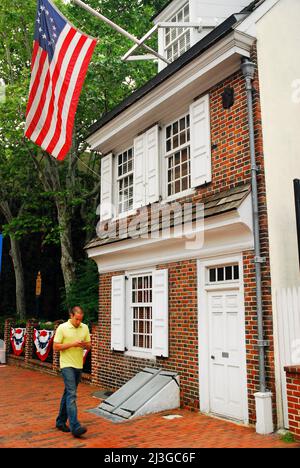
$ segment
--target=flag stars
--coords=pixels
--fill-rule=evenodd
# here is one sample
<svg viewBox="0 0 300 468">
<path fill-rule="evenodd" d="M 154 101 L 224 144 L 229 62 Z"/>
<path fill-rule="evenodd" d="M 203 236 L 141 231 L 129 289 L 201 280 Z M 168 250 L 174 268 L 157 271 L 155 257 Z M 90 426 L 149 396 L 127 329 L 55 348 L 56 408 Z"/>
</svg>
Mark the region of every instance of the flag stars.
<svg viewBox="0 0 300 468">
<path fill-rule="evenodd" d="M 44 6 L 42 6 L 40 7 L 41 11 L 43 11 L 47 8 Z"/>
<path fill-rule="evenodd" d="M 39 25 L 40 23 L 40 19 L 37 19 L 36 21 Z"/>
<path fill-rule="evenodd" d="M 49 11 L 47 9 L 45 12 L 47 16 L 49 15 Z"/>
<path fill-rule="evenodd" d="M 42 38 L 46 39 L 47 37 L 45 33 L 44 35 L 43 33 Z"/>
</svg>

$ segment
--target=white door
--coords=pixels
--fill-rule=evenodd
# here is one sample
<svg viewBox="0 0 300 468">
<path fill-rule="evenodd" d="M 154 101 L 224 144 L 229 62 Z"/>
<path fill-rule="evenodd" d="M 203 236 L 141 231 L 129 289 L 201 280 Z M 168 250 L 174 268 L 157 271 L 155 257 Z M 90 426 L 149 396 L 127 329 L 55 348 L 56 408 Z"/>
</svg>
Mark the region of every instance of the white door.
<svg viewBox="0 0 300 468">
<path fill-rule="evenodd" d="M 239 420 L 244 420 L 244 409 L 243 409 L 245 385 L 244 378 L 244 370 L 245 364 L 243 351 L 245 347 L 243 330 L 244 330 L 240 291 L 238 290 L 220 290 L 207 292 L 208 302 L 209 324 L 209 379 L 210 411 L 218 415 Z"/>
</svg>

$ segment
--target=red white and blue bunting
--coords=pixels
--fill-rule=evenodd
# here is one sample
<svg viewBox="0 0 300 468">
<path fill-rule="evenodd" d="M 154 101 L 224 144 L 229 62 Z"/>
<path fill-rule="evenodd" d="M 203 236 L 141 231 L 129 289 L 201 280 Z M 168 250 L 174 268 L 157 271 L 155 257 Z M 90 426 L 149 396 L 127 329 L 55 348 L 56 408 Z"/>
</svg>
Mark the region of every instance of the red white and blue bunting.
<svg viewBox="0 0 300 468">
<path fill-rule="evenodd" d="M 22 354 L 25 346 L 26 340 L 26 328 L 11 328 L 10 339 L 13 352 L 14 355 L 19 356 Z"/>
<path fill-rule="evenodd" d="M 49 354 L 51 349 L 54 336 L 54 331 L 50 330 L 40 330 L 34 329 L 34 335 L 33 337 L 37 355 L 41 361 L 45 361 L 47 358 Z"/>
</svg>

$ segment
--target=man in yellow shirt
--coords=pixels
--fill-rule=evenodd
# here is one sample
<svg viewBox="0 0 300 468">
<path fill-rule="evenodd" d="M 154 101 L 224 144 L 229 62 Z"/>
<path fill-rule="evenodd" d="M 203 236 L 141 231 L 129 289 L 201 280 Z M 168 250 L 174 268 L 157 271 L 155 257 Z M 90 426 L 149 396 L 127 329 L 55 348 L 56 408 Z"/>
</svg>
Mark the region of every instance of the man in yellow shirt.
<svg viewBox="0 0 300 468">
<path fill-rule="evenodd" d="M 77 388 L 80 381 L 83 365 L 83 349 L 91 350 L 91 341 L 88 326 L 82 323 L 84 313 L 81 307 L 76 306 L 71 309 L 69 320 L 58 327 L 54 338 L 54 351 L 60 351 L 60 367 L 64 381 L 65 387 L 60 406 L 59 414 L 56 420 L 56 427 L 63 432 L 71 432 L 75 437 L 79 437 L 87 431 L 86 427 L 81 426 L 77 417 L 77 406 L 76 402 L 77 396 Z M 69 419 L 70 430 L 66 424 L 67 419 Z"/>
</svg>

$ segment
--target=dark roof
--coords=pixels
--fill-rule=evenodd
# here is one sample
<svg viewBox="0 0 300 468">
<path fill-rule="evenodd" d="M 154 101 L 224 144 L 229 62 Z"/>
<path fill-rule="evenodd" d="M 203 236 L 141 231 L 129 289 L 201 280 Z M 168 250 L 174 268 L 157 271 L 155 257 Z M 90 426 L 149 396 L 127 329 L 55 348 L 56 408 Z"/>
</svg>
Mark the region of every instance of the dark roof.
<svg viewBox="0 0 300 468">
<path fill-rule="evenodd" d="M 208 49 L 213 45 L 234 30 L 232 29 L 240 20 L 240 14 L 250 14 L 261 3 L 266 0 L 254 0 L 238 14 L 232 15 L 214 29 L 201 40 L 188 50 L 176 60 L 170 64 L 141 87 L 134 92 L 109 112 L 103 115 L 99 120 L 89 127 L 87 137 L 93 134 L 124 111 L 146 95 L 166 80 Z"/>
<path fill-rule="evenodd" d="M 251 184 L 243 184 L 207 197 L 197 201 L 204 204 L 204 218 L 207 218 L 235 210 L 240 207 L 241 204 L 250 192 L 251 188 Z M 148 212 L 144 219 L 145 223 L 144 225 L 138 214 L 140 225 L 140 227 L 134 226 L 134 237 L 136 238 L 151 232 L 161 232 L 165 222 L 170 223 L 171 228 L 182 223 L 181 214 L 176 220 L 176 216 L 170 220 L 168 219 L 164 220 L 163 213 L 164 207 L 167 211 L 169 204 L 165 205 L 155 204 L 157 209 L 161 211 L 157 225 L 152 227 L 148 220 Z M 119 230 L 118 221 L 112 221 L 108 223 L 108 232 L 103 232 L 103 236 L 95 238 L 86 245 L 84 249 L 89 249 L 110 244 L 131 238 L 130 233 L 126 231 L 122 233 L 122 238 Z M 192 217 L 189 221 L 195 221 L 200 218 L 197 217 L 196 202 L 193 204 Z M 131 221 L 134 217 L 127 218 Z M 115 234 L 115 237 L 111 234 Z"/>
<path fill-rule="evenodd" d="M 258 4 L 261 3 L 266 0 L 254 0 L 246 7 L 242 10 L 243 14 L 245 12 L 250 12 L 254 10 L 254 6 L 255 8 L 257 3 Z M 173 2 L 173 0 L 169 0 L 160 10 L 151 17 L 151 21 L 152 21 Z"/>
</svg>

